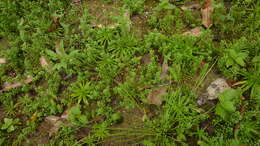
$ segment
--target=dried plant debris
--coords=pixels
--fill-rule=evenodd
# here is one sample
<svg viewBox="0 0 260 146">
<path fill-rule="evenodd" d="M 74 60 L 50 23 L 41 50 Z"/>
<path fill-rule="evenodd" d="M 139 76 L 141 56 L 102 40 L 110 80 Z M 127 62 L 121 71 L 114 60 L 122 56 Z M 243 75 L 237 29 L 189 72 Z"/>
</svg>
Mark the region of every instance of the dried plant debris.
<svg viewBox="0 0 260 146">
<path fill-rule="evenodd" d="M 166 94 L 167 92 L 167 88 L 165 87 L 158 87 L 160 88 L 151 89 L 153 90 L 149 93 L 148 98 L 148 102 L 149 104 L 153 104 L 159 106 L 161 105 L 163 101 L 162 96 Z"/>
<path fill-rule="evenodd" d="M 31 83 L 33 80 L 34 79 L 30 76 L 26 76 L 28 77 L 24 80 L 20 82 L 12 83 L 5 83 L 3 86 L 2 92 L 3 91 L 7 91 L 11 89 L 17 88 L 23 86 L 23 85 Z"/>
<path fill-rule="evenodd" d="M 194 10 L 198 10 L 202 7 L 201 6 L 199 3 L 189 3 L 187 4 L 186 4 L 180 7 L 182 10 L 189 10 L 187 9 Z"/>
<path fill-rule="evenodd" d="M 50 65 L 47 60 L 44 56 L 41 56 L 39 60 L 41 65 L 43 68 L 47 68 L 51 66 Z"/>
<path fill-rule="evenodd" d="M 71 0 L 74 5 L 78 6 L 82 5 L 82 1 L 80 0 Z"/>
<path fill-rule="evenodd" d="M 0 58 L 0 64 L 6 64 L 7 62 L 5 58 Z"/>
<path fill-rule="evenodd" d="M 201 8 L 202 18 L 202 24 L 207 28 L 208 28 L 212 26 L 212 21 L 211 16 L 213 12 L 214 8 L 213 10 L 213 0 L 207 0 L 204 5 L 202 9 Z"/>
<path fill-rule="evenodd" d="M 196 27 L 192 29 L 184 32 L 183 35 L 192 36 L 193 36 L 197 37 L 201 35 L 202 31 L 203 30 L 199 27 Z"/>
<path fill-rule="evenodd" d="M 160 76 L 161 80 L 163 80 L 167 79 L 167 78 L 169 75 L 169 67 L 167 61 L 164 61 L 162 65 L 162 71 Z"/>
</svg>

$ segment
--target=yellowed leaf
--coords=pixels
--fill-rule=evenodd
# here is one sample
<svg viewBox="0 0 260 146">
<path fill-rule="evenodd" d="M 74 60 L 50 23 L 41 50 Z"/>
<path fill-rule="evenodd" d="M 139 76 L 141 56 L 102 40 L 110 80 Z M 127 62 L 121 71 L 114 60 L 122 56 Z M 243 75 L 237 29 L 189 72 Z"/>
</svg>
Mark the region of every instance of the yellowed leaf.
<svg viewBox="0 0 260 146">
<path fill-rule="evenodd" d="M 201 8 L 202 18 L 202 24 L 207 28 L 211 27 L 212 25 L 211 14 L 212 16 L 213 10 L 213 0 L 207 0 L 204 5 L 202 9 Z"/>
</svg>

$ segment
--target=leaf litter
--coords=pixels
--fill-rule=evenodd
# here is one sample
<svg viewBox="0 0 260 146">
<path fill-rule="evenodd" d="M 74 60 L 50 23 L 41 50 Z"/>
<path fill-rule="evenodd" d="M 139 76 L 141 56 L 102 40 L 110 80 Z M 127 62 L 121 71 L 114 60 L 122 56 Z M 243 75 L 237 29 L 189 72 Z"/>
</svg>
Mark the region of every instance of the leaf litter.
<svg viewBox="0 0 260 146">
<path fill-rule="evenodd" d="M 213 1 L 215 0 L 207 0 L 203 6 L 201 10 L 202 18 L 202 24 L 207 28 L 211 27 L 212 25 L 212 21 L 211 16 L 213 12 L 214 8 L 213 10 Z"/>
</svg>

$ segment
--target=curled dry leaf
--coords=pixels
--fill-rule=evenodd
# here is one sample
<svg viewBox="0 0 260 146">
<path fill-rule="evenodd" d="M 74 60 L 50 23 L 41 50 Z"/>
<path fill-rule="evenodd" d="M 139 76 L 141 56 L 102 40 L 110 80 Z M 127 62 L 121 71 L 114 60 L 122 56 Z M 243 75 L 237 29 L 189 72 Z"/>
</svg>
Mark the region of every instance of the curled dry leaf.
<svg viewBox="0 0 260 146">
<path fill-rule="evenodd" d="M 0 58 L 0 64 L 6 64 L 7 62 L 5 58 Z"/>
<path fill-rule="evenodd" d="M 184 32 L 183 35 L 188 35 L 197 37 L 201 35 L 202 32 L 200 27 L 196 27 L 192 29 Z"/>
<path fill-rule="evenodd" d="M 162 96 L 167 93 L 167 88 L 163 87 L 158 87 L 160 88 L 156 88 L 151 91 L 148 96 L 148 102 L 149 104 L 153 104 L 159 106 L 161 105 L 163 100 L 162 101 Z"/>
<path fill-rule="evenodd" d="M 181 6 L 180 8 L 183 10 L 191 9 L 192 10 L 199 10 L 201 8 L 200 4 L 196 3 L 189 3 L 189 4 Z"/>
<path fill-rule="evenodd" d="M 42 58 L 41 56 L 39 60 L 41 65 L 41 66 L 45 68 L 50 66 L 50 65 L 47 60 L 43 55 Z"/>
<path fill-rule="evenodd" d="M 206 1 L 202 9 L 201 8 L 202 18 L 202 24 L 207 28 L 211 27 L 212 24 L 211 15 L 213 11 L 213 0 L 206 0 Z"/>
<path fill-rule="evenodd" d="M 7 91 L 11 89 L 17 88 L 23 86 L 24 84 L 28 84 L 32 82 L 33 78 L 31 76 L 27 76 L 27 77 L 28 78 L 23 81 L 15 83 L 5 83 L 3 86 L 3 91 Z"/>
</svg>

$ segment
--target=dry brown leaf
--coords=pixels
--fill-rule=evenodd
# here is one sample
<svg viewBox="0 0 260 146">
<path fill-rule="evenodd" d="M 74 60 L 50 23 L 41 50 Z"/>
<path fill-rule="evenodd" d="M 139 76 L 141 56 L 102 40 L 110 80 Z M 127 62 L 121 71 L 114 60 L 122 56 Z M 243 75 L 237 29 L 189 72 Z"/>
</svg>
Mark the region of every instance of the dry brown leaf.
<svg viewBox="0 0 260 146">
<path fill-rule="evenodd" d="M 149 104 L 153 104 L 159 106 L 161 105 L 163 100 L 162 101 L 162 96 L 167 93 L 167 88 L 163 87 L 158 87 L 160 88 L 156 88 L 151 91 L 148 96 L 148 102 Z"/>
<path fill-rule="evenodd" d="M 207 28 L 211 27 L 212 24 L 211 15 L 213 11 L 213 0 L 207 0 L 204 5 L 202 9 L 201 8 L 202 18 L 202 24 Z"/>
<path fill-rule="evenodd" d="M 188 9 L 195 10 L 199 10 L 201 8 L 200 4 L 196 3 L 192 3 L 190 4 L 184 5 L 180 7 L 182 10 L 187 10 Z"/>
<path fill-rule="evenodd" d="M 31 76 L 27 76 L 27 79 L 24 80 L 24 83 L 27 84 L 31 83 L 33 80 L 33 78 Z"/>
<path fill-rule="evenodd" d="M 81 0 L 71 0 L 74 5 L 79 6 L 83 3 L 82 2 Z"/>
<path fill-rule="evenodd" d="M 200 27 L 196 27 L 192 29 L 184 32 L 183 35 L 185 35 L 196 36 L 196 37 L 200 36 L 202 32 Z"/>
<path fill-rule="evenodd" d="M 144 55 L 141 60 L 141 63 L 146 66 L 147 64 L 148 66 L 151 62 L 151 58 L 150 53 L 148 53 Z"/>
<path fill-rule="evenodd" d="M 5 83 L 3 86 L 3 90 L 5 91 L 15 88 L 17 88 L 23 85 L 22 84 L 21 82 L 16 82 L 18 83 L 12 83 L 14 84 L 9 83 Z"/>
<path fill-rule="evenodd" d="M 60 128 L 60 127 L 62 123 L 60 120 L 62 118 L 55 116 L 49 116 L 45 118 L 45 122 L 47 122 L 50 126 L 50 128 L 48 132 L 49 133 L 49 137 L 50 137 L 56 133 L 57 133 Z"/>
<path fill-rule="evenodd" d="M 167 62 L 165 60 L 162 65 L 162 71 L 160 77 L 161 80 L 164 80 L 168 77 L 169 73 L 169 67 Z"/>
<path fill-rule="evenodd" d="M 5 58 L 0 58 L 0 64 L 6 64 L 7 62 Z"/>
<path fill-rule="evenodd" d="M 33 78 L 30 76 L 28 76 L 26 80 L 25 78 L 25 80 L 21 82 L 14 83 L 10 84 L 12 83 L 5 83 L 3 86 L 3 91 L 7 91 L 11 89 L 17 88 L 23 86 L 24 84 L 28 84 L 32 82 Z"/>
<path fill-rule="evenodd" d="M 59 55 L 64 55 L 65 53 L 61 48 L 61 41 L 59 40 L 55 42 L 55 52 Z"/>
<path fill-rule="evenodd" d="M 56 16 L 53 16 L 52 19 L 52 23 L 49 27 L 47 31 L 48 32 L 53 32 L 54 31 L 61 26 L 60 23 L 60 18 Z"/>
<path fill-rule="evenodd" d="M 41 56 L 39 60 L 41 65 L 41 66 L 45 68 L 50 66 L 50 65 L 47 60 L 43 55 L 42 58 Z"/>
</svg>

